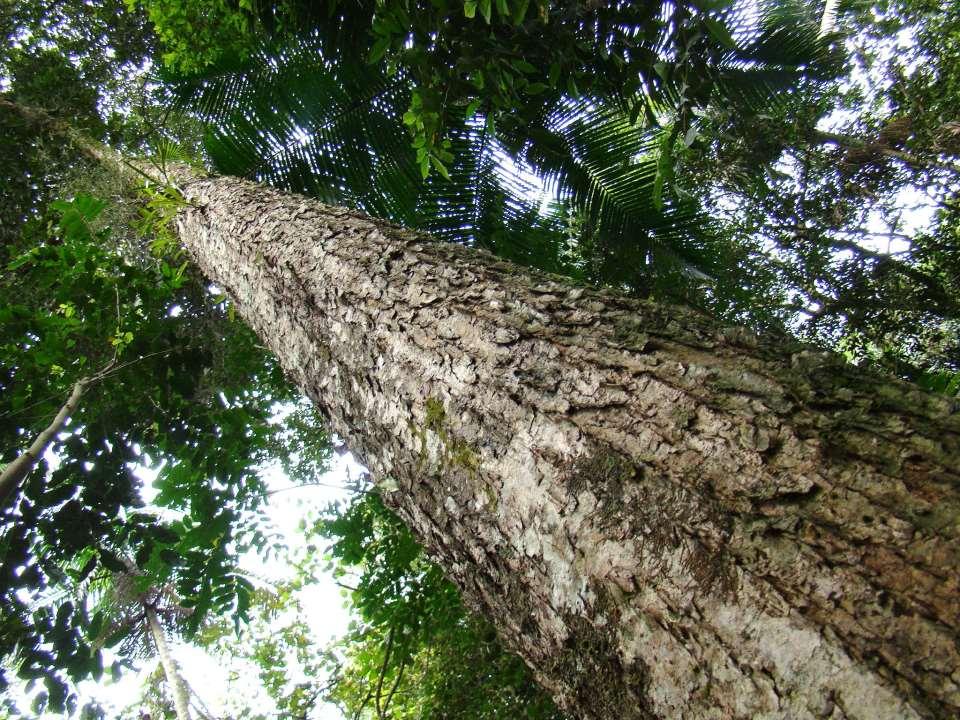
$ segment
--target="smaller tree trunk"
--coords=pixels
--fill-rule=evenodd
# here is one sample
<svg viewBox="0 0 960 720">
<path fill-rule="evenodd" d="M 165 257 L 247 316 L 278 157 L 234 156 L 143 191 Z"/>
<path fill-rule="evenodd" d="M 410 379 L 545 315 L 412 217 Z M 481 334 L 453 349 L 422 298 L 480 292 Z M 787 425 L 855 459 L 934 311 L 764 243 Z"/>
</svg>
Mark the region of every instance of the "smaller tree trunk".
<svg viewBox="0 0 960 720">
<path fill-rule="evenodd" d="M 820 28 L 820 35 L 821 37 L 835 31 L 836 27 L 836 21 L 838 4 L 838 0 L 827 0 L 821 19 Z"/>
<path fill-rule="evenodd" d="M 68 419 L 76 410 L 88 384 L 91 382 L 91 378 L 82 378 L 75 383 L 70 395 L 53 420 L 36 438 L 29 448 L 8 465 L 0 475 L 0 506 L 6 506 L 15 502 L 17 490 L 26 477 L 34 470 L 42 456 L 50 446 L 54 438 L 64 427 Z"/>
<path fill-rule="evenodd" d="M 117 362 L 115 356 L 92 376 L 77 379 L 67 400 L 61 407 L 51 423 L 39 434 L 29 448 L 8 465 L 0 474 L 0 509 L 13 504 L 17 498 L 16 491 L 29 474 L 35 469 L 40 459 L 51 445 L 56 436 L 64 427 L 68 419 L 75 413 L 88 386 L 104 378 Z"/>
<path fill-rule="evenodd" d="M 150 631 L 166 677 L 171 689 L 176 713 L 178 720 L 190 720 L 189 703 L 189 693 L 175 661 L 170 653 L 162 627 L 157 616 L 155 608 L 149 605 L 145 605 L 145 611 Z"/>
</svg>

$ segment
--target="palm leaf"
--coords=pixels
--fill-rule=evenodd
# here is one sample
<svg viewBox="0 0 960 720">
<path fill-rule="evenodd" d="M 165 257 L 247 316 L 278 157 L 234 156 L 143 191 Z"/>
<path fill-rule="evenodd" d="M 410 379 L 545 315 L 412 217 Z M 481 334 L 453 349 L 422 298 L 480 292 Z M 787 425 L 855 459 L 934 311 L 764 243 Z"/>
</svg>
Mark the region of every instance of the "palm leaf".
<svg viewBox="0 0 960 720">
<path fill-rule="evenodd" d="M 731 258 L 742 256 L 714 236 L 697 200 L 679 192 L 671 183 L 674 154 L 691 127 L 694 107 L 717 100 L 748 113 L 769 108 L 817 62 L 826 66 L 829 53 L 813 22 L 798 6 L 760 2 L 749 7 L 710 13 L 692 11 L 693 23 L 670 25 L 669 8 L 663 10 L 665 28 L 651 44 L 661 60 L 643 79 L 641 92 L 630 98 L 554 98 L 522 122 L 499 116 L 494 133 L 482 117 L 467 120 L 461 107 L 445 107 L 445 125 L 450 146 L 449 179 L 435 174 L 422 179 L 401 120 L 411 98 L 412 81 L 400 71 L 389 77 L 380 66 L 325 59 L 324 51 L 335 39 L 326 28 L 280 46 L 268 41 L 244 63 L 213 68 L 202 77 L 180 79 L 174 90 L 177 103 L 208 123 L 207 151 L 217 169 L 362 210 L 399 223 L 429 231 L 443 239 L 489 248 L 506 257 L 634 290 L 690 299 L 690 293 L 727 269 Z M 677 49 L 682 43 L 702 45 L 699 61 L 692 64 Z M 690 89 L 693 69 L 701 73 L 699 90 Z"/>
</svg>

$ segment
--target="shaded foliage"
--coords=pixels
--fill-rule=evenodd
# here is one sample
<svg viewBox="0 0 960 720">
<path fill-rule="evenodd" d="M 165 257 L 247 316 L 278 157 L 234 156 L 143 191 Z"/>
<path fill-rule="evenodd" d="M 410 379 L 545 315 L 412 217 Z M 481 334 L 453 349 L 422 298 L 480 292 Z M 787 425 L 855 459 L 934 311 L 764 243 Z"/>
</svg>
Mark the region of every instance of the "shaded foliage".
<svg viewBox="0 0 960 720">
<path fill-rule="evenodd" d="M 547 694 L 533 683 L 528 670 L 519 658 L 504 650 L 489 623 L 467 611 L 454 587 L 443 575 L 439 567 L 429 561 L 402 522 L 385 507 L 373 489 L 318 526 L 319 534 L 331 540 L 330 551 L 336 575 L 355 585 L 349 598 L 360 619 L 340 644 L 342 657 L 332 669 L 337 680 L 329 695 L 350 717 L 439 718 L 470 720 L 501 718 L 561 719 L 561 715 Z"/>
<path fill-rule="evenodd" d="M 697 116 L 716 103 L 746 112 L 778 104 L 781 91 L 799 78 L 829 74 L 836 64 L 810 21 L 798 9 L 761 6 L 754 15 L 719 7 L 709 11 L 674 5 L 577 10 L 553 3 L 518 20 L 508 13 L 490 21 L 489 39 L 458 6 L 407 9 L 391 4 L 341 8 L 333 2 L 326 11 L 345 14 L 335 26 L 308 13 L 296 21 L 311 28 L 293 37 L 281 32 L 264 41 L 242 62 L 223 62 L 192 78 L 175 78 L 174 102 L 208 123 L 207 149 L 218 169 L 363 210 L 447 239 L 487 248 L 506 258 L 632 292 L 701 305 L 735 318 L 774 323 L 779 299 L 773 282 L 755 283 L 751 295 L 731 269 L 739 266 L 756 281 L 766 275 L 756 241 L 712 230 L 696 193 L 683 192 L 672 179 L 675 156 L 699 137 Z M 348 41 L 371 49 L 366 61 L 334 53 Z M 599 31 L 610 47 L 609 56 L 580 48 Z M 429 97 L 435 80 L 445 90 L 441 108 Z M 625 72 L 643 80 L 626 88 L 615 81 Z M 411 131 L 413 148 L 396 132 L 401 123 Z M 371 12 L 372 32 L 359 20 Z M 396 39 L 410 37 L 411 48 Z M 520 91 L 534 83 L 537 92 Z"/>
<path fill-rule="evenodd" d="M 142 3 L 166 47 L 172 103 L 207 125 L 205 150 L 219 169 L 354 207 L 537 267 L 640 294 L 684 301 L 751 325 L 791 324 L 809 337 L 947 392 L 957 391 L 957 240 L 957 9 L 920 1 L 842 7 L 840 20 L 852 39 L 818 38 L 816 18 L 794 3 L 590 3 L 487 0 L 456 2 L 195 3 L 160 0 Z M 51 707 L 72 703 L 68 681 L 104 671 L 97 624 L 86 598 L 53 608 L 53 593 L 134 558 L 149 582 L 174 588 L 186 608 L 181 624 L 194 632 L 207 611 L 246 618 L 251 604 L 273 602 L 234 569 L 236 553 L 273 546 L 255 519 L 265 492 L 255 467 L 279 455 L 296 478 L 311 478 L 326 462 L 327 443 L 306 406 L 278 422 L 276 403 L 297 401 L 274 365 L 204 283 L 176 260 L 115 252 L 113 235 L 96 226 L 103 203 L 83 195 L 46 210 L 77 149 L 6 113 L 2 175 L 14 189 L 4 207 L 0 425 L 6 461 L 52 416 L 74 379 L 118 353 L 119 365 L 96 387 L 57 444 L 58 466 L 37 470 L 1 521 L 3 651 L 14 657 L 20 677 L 45 681 Z M 367 494 L 322 527 L 341 577 L 359 581 L 350 595 L 360 620 L 337 653 L 303 660 L 337 673 L 332 689 L 300 684 L 292 694 L 279 677 L 266 675 L 283 707 L 299 714 L 324 695 L 358 715 L 409 717 L 555 717 L 556 709 L 531 685 L 524 667 L 500 648 L 486 624 L 467 615 L 452 589 L 374 494 Z M 136 149 L 167 112 L 149 104 L 150 93 L 118 94 L 117 79 L 153 46 L 141 13 L 83 15 L 87 3 L 63 1 L 0 14 L 0 30 L 15 40 L 0 58 L 9 82 L 6 98 L 46 107 L 63 121 Z M 901 191 L 911 186 L 930 195 L 935 221 L 920 231 L 903 226 Z M 260 647 L 263 667 L 308 642 L 300 625 Z M 171 514 L 145 506 L 133 466 L 162 463 L 154 504 Z M 845 43 L 866 81 L 832 80 Z M 124 122 L 102 110 L 136 95 L 146 110 Z M 903 30 L 917 38 L 903 53 L 872 50 Z M 884 233 L 907 244 L 898 251 L 862 241 Z"/>
<path fill-rule="evenodd" d="M 849 71 L 832 84 L 805 87 L 803 93 L 785 96 L 781 109 L 752 118 L 730 111 L 712 112 L 703 118 L 714 141 L 694 144 L 681 160 L 677 180 L 689 188 L 708 182 L 711 192 L 708 210 L 715 221 L 736 237 L 762 237 L 770 244 L 772 261 L 796 319 L 791 323 L 804 338 L 842 350 L 855 362 L 877 365 L 932 386 L 945 387 L 940 379 L 958 371 L 958 326 L 956 235 L 956 192 L 960 189 L 956 118 L 958 63 L 958 13 L 952 5 L 906 1 L 860 6 L 842 5 L 838 24 L 845 32 L 844 46 L 849 52 Z"/>
<path fill-rule="evenodd" d="M 51 707 L 61 708 L 71 697 L 64 681 L 102 673 L 102 654 L 92 644 L 99 632 L 83 601 L 51 609 L 58 590 L 81 582 L 98 568 L 124 573 L 124 558 L 134 558 L 154 586 L 174 585 L 183 605 L 193 610 L 182 618 L 185 631 L 194 631 L 208 612 L 234 614 L 239 622 L 246 618 L 252 585 L 235 570 L 236 555 L 247 550 L 280 551 L 257 519 L 265 492 L 257 468 L 280 455 L 293 479 L 313 478 L 325 465 L 329 445 L 307 405 L 283 419 L 274 417 L 277 404 L 302 402 L 247 328 L 227 318 L 225 307 L 186 266 L 159 260 L 139 265 L 121 257 L 109 240 L 109 230 L 94 227 L 105 202 L 79 195 L 71 201 L 55 203 L 49 216 L 31 223 L 13 260 L 5 266 L 0 285 L 3 335 L 0 339 L 0 431 L 5 461 L 11 460 L 51 418 L 74 381 L 113 356 L 117 362 L 84 397 L 67 430 L 56 439 L 53 466 L 45 459 L 1 517 L 3 654 L 15 659 L 18 676 L 27 680 L 44 678 Z M 153 507 L 145 507 L 136 465 L 159 468 Z M 154 507 L 168 509 L 162 521 Z"/>
</svg>

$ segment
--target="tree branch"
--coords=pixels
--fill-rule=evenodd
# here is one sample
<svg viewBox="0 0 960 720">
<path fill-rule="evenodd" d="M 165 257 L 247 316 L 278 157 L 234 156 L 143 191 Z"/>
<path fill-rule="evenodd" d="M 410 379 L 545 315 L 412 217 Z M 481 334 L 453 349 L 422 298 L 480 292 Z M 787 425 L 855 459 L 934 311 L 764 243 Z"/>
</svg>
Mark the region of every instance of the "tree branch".
<svg viewBox="0 0 960 720">
<path fill-rule="evenodd" d="M 76 410 L 87 386 L 97 378 L 94 376 L 81 378 L 74 384 L 70 395 L 51 422 L 35 439 L 32 444 L 0 473 L 0 507 L 11 505 L 16 496 L 15 492 L 26 478 L 35 468 L 55 437 L 63 428 L 68 420 Z"/>
</svg>

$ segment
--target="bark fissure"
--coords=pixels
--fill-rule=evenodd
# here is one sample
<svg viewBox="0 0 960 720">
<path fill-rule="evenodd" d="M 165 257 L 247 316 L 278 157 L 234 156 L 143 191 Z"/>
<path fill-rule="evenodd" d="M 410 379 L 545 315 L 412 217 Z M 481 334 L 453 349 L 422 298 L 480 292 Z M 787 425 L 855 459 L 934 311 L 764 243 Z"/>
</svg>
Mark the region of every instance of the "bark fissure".
<svg viewBox="0 0 960 720">
<path fill-rule="evenodd" d="M 576 287 L 355 213 L 226 178 L 182 179 L 183 191 L 193 205 L 178 216 L 180 235 L 201 268 L 233 297 L 241 313 L 381 483 L 381 492 L 474 605 L 488 616 L 561 702 L 580 718 L 715 717 L 949 717 L 960 711 L 957 494 L 960 424 L 948 401 L 895 381 L 876 378 L 782 338 L 759 338 L 741 328 L 722 328 L 698 313 Z"/>
</svg>

